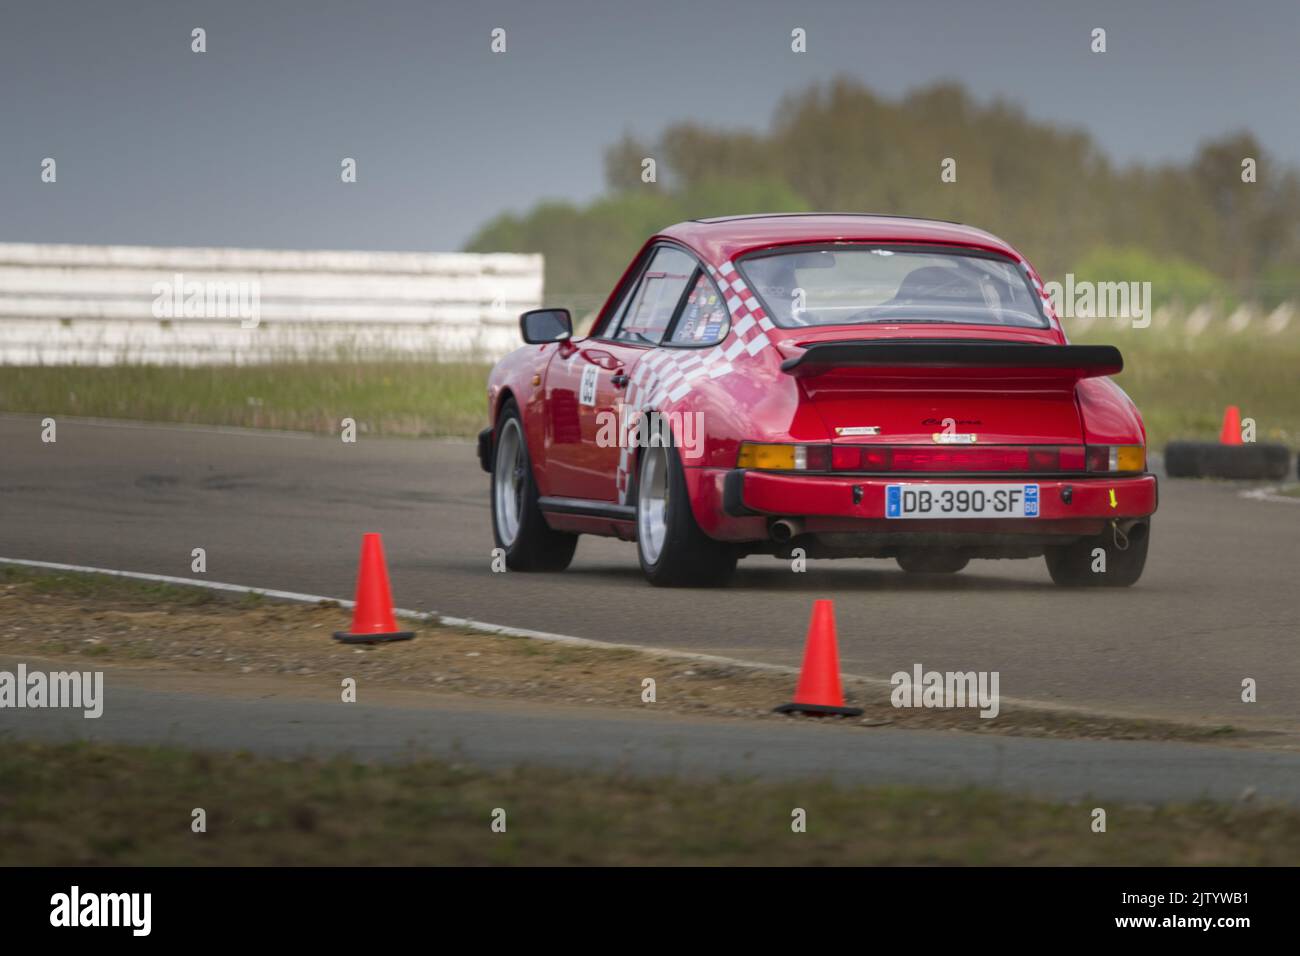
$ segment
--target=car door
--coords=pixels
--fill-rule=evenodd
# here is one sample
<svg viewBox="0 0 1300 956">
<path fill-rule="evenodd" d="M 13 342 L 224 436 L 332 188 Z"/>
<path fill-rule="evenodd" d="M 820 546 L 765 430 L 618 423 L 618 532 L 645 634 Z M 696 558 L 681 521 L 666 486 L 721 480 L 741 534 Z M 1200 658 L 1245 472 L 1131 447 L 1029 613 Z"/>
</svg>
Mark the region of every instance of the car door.
<svg viewBox="0 0 1300 956">
<path fill-rule="evenodd" d="M 603 502 L 618 501 L 617 472 L 620 454 L 627 441 L 628 410 L 624 405 L 628 382 L 637 364 L 661 341 L 695 270 L 695 260 L 677 247 L 665 246 L 655 248 L 602 335 L 562 345 L 548 367 L 546 396 L 550 413 L 547 455 L 547 495 Z"/>
</svg>

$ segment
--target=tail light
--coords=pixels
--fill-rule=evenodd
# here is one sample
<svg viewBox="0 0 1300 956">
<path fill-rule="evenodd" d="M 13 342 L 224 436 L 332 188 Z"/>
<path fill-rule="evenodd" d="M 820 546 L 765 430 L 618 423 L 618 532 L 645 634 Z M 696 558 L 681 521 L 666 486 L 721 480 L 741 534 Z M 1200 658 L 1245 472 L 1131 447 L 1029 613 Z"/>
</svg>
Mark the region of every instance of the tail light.
<svg viewBox="0 0 1300 956">
<path fill-rule="evenodd" d="M 832 445 L 763 444 L 746 442 L 741 444 L 737 467 L 765 470 L 808 471 L 826 472 L 832 470 Z"/>
<path fill-rule="evenodd" d="M 1119 446 L 1087 446 L 1087 471 L 1105 473 L 1137 473 L 1144 472 L 1146 468 L 1145 447 L 1141 445 L 1123 445 Z"/>
<path fill-rule="evenodd" d="M 763 470 L 868 473 L 1114 473 L 1141 472 L 1145 470 L 1145 450 L 1143 446 L 955 446 L 787 444 L 746 443 L 741 444 L 737 467 Z"/>
<path fill-rule="evenodd" d="M 799 452 L 807 446 L 772 444 L 742 443 L 738 458 L 737 467 L 766 470 L 806 470 L 806 451 L 802 456 Z"/>
</svg>

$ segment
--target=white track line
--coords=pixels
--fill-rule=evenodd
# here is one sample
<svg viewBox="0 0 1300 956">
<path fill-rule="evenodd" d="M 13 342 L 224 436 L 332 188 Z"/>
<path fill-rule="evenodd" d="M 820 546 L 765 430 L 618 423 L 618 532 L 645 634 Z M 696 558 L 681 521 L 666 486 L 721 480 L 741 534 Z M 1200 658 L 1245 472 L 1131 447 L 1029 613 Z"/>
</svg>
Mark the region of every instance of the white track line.
<svg viewBox="0 0 1300 956">
<path fill-rule="evenodd" d="M 394 612 L 397 617 L 434 623 L 446 627 L 602 649 L 628 650 L 651 655 L 792 674 L 798 674 L 799 668 L 640 645 L 607 642 L 548 632 L 504 626 L 463 618 L 445 616 L 438 613 L 396 608 Z M 355 607 L 354 601 L 332 597 L 172 576 L 42 561 L 0 557 L 0 565 L 6 564 L 47 570 L 96 574 L 137 580 L 245 594 L 258 594 L 268 598 L 306 604 L 335 603 L 345 609 Z M 847 679 L 871 683 L 889 684 L 882 679 L 842 675 Z"/>
<path fill-rule="evenodd" d="M 1240 496 L 1246 499 L 1294 504 L 1300 504 L 1300 496 L 1290 496 L 1278 493 L 1285 488 L 1294 488 L 1293 483 L 1288 485 L 1274 486 L 1256 489 L 1252 489 L 1240 492 Z"/>
</svg>

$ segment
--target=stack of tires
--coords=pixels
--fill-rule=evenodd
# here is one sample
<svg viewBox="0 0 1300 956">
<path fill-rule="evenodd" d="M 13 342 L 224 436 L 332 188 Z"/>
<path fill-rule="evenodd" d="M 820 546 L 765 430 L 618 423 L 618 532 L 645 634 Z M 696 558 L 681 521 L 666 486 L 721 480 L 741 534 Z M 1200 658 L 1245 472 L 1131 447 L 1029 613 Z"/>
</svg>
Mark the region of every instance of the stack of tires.
<svg viewBox="0 0 1300 956">
<path fill-rule="evenodd" d="M 1287 447 L 1279 444 L 1252 443 L 1235 445 L 1206 442 L 1175 441 L 1167 444 L 1165 450 L 1165 467 L 1168 477 L 1206 477 L 1232 479 L 1257 479 L 1280 480 L 1289 477 L 1291 466 L 1291 453 Z"/>
<path fill-rule="evenodd" d="M 1165 447 L 1165 469 L 1168 477 L 1204 477 L 1255 480 L 1280 480 L 1289 477 L 1291 451 L 1281 444 L 1244 442 L 1240 409 L 1233 404 L 1225 409 L 1219 443 L 1179 441 L 1171 442 Z"/>
</svg>

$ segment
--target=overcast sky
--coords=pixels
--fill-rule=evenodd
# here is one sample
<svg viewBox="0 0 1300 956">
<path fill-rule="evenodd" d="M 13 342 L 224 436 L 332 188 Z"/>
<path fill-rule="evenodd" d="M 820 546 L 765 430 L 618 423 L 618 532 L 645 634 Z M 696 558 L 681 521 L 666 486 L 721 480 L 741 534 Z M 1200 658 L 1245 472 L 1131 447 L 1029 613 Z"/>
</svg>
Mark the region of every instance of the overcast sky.
<svg viewBox="0 0 1300 956">
<path fill-rule="evenodd" d="M 987 0 L 980 2 L 917 0 L 546 0 L 451 2 L 300 0 L 12 0 L 0 11 L 0 240 L 271 247 L 444 250 L 456 249 L 478 226 L 500 211 L 525 209 L 541 198 L 589 199 L 602 190 L 602 149 L 626 130 L 649 136 L 678 119 L 765 129 L 781 94 L 848 72 L 888 97 L 942 78 L 960 79 L 980 98 L 1005 97 L 1037 117 L 1086 128 L 1117 161 L 1183 160 L 1202 139 L 1249 128 L 1278 159 L 1300 166 L 1300 0 Z M 1107 28 L 1108 53 L 1088 51 L 1093 27 Z M 342 157 L 358 160 L 358 183 L 340 183 Z M 808 53 L 790 53 L 790 30 L 807 30 Z M 192 28 L 207 29 L 207 53 L 190 52 Z M 507 53 L 490 52 L 490 31 L 506 29 Z M 41 183 L 41 161 L 57 160 L 57 184 Z"/>
</svg>

